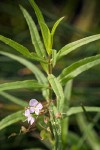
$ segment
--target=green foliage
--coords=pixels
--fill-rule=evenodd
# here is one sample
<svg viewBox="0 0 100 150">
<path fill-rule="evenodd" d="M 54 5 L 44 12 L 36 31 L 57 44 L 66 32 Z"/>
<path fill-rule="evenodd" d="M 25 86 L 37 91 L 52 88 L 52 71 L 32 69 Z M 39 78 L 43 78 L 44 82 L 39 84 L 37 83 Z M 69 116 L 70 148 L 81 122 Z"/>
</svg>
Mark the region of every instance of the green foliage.
<svg viewBox="0 0 100 150">
<path fill-rule="evenodd" d="M 95 55 L 97 56 L 92 56 L 81 60 L 75 63 L 74 63 L 70 66 L 64 69 L 58 78 L 59 78 L 60 82 L 63 84 L 65 84 L 67 81 L 72 79 L 81 73 L 93 67 L 94 66 L 99 64 L 100 62 L 100 55 Z"/>
<path fill-rule="evenodd" d="M 100 39 L 100 34 L 95 35 L 91 36 L 81 39 L 82 40 L 78 40 L 74 42 L 70 43 L 66 45 L 62 48 L 61 47 L 61 51 L 60 49 L 58 53 L 57 59 L 59 59 L 63 56 L 64 56 L 73 51 L 80 47 L 89 43 Z"/>
<path fill-rule="evenodd" d="M 53 27 L 51 31 L 51 36 L 52 44 L 53 46 L 53 38 L 56 30 L 61 21 L 65 18 L 63 17 L 61 17 L 61 18 L 57 20 Z"/>
<path fill-rule="evenodd" d="M 35 53 L 30 53 L 28 49 L 20 44 L 12 40 L 1 35 L 0 36 L 0 41 L 1 41 L 10 46 L 19 52 L 24 56 L 27 58 L 29 58 L 35 60 L 44 62 L 46 61 L 42 61 L 44 60 L 40 58 L 42 57 L 38 57 Z"/>
<path fill-rule="evenodd" d="M 79 113 L 84 112 L 81 106 L 79 107 L 72 107 L 68 109 L 70 110 L 66 111 L 68 112 L 63 115 L 67 116 L 73 115 Z M 100 107 L 94 107 L 90 106 L 92 107 L 85 106 L 84 109 L 85 107 L 86 112 L 100 112 Z"/>
<path fill-rule="evenodd" d="M 51 48 L 52 48 L 51 45 L 51 38 L 50 31 L 48 27 L 45 23 L 41 22 L 40 24 L 43 31 L 44 31 L 43 36 L 44 44 L 48 54 L 50 55 L 52 53 Z"/>
<path fill-rule="evenodd" d="M 0 40 L 6 44 L 10 46 L 19 52 L 23 55 L 27 57 L 28 56 L 30 56 L 30 54 L 29 50 L 25 47 L 14 41 L 1 35 L 0 36 Z"/>
<path fill-rule="evenodd" d="M 48 54 L 50 53 L 50 40 L 51 42 L 50 36 L 50 32 L 45 22 L 42 14 L 40 10 L 34 1 L 35 0 L 29 0 L 30 3 L 34 9 L 38 20 L 38 22 L 40 26 L 41 31 L 44 42 L 44 44 Z"/>
<path fill-rule="evenodd" d="M 4 52 L 0 51 L 0 54 L 4 55 L 17 61 L 25 66 L 32 71 L 32 72 L 35 76 L 37 80 L 41 83 L 45 83 L 47 80 L 43 73 L 41 72 L 37 66 L 25 59 L 19 56 L 17 56 L 13 54 L 7 53 L 9 52 Z"/>
<path fill-rule="evenodd" d="M 19 121 L 21 121 L 25 119 L 24 114 L 23 116 L 24 111 L 22 110 L 17 112 L 16 112 L 6 117 L 0 121 L 0 130 L 1 130 L 6 127 L 15 123 Z"/>
<path fill-rule="evenodd" d="M 46 56 L 44 48 L 39 35 L 37 28 L 33 20 L 27 11 L 21 6 L 20 7 L 26 20 L 29 27 L 30 32 L 33 45 L 34 45 L 37 55 L 43 58 Z"/>
<path fill-rule="evenodd" d="M 60 83 L 54 75 L 50 74 L 49 76 L 48 74 L 48 79 L 51 85 L 51 86 L 55 93 L 57 98 L 57 106 L 58 112 L 62 112 L 63 111 L 64 101 L 64 95 L 62 87 Z"/>
<path fill-rule="evenodd" d="M 39 90 L 43 88 L 47 88 L 47 86 L 39 83 L 35 80 L 27 80 L 23 81 L 18 81 L 7 83 L 0 84 L 0 91 L 9 90 L 11 90 L 23 88 L 28 88 L 34 90 Z"/>
</svg>

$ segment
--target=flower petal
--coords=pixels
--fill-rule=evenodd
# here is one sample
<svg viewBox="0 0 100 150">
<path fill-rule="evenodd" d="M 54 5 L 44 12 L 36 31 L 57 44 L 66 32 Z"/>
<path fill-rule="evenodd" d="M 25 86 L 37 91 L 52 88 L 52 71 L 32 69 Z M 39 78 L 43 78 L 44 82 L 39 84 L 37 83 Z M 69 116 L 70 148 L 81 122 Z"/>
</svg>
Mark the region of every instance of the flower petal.
<svg viewBox="0 0 100 150">
<path fill-rule="evenodd" d="M 29 123 L 32 125 L 35 121 L 35 117 L 34 119 L 31 115 L 27 118 L 28 122 Z"/>
<path fill-rule="evenodd" d="M 30 116 L 30 110 L 28 109 L 26 109 L 24 114 L 26 117 Z"/>
<path fill-rule="evenodd" d="M 30 109 L 30 113 L 34 113 L 35 109 L 34 107 L 30 107 L 29 111 Z"/>
<path fill-rule="evenodd" d="M 40 110 L 44 107 L 43 106 L 41 103 L 37 103 L 39 104 L 35 107 Z"/>
<path fill-rule="evenodd" d="M 35 108 L 35 114 L 38 115 L 39 115 L 40 111 L 38 108 Z"/>
<path fill-rule="evenodd" d="M 35 99 L 31 99 L 29 103 L 30 106 L 34 106 L 35 107 L 38 103 L 39 102 Z"/>
<path fill-rule="evenodd" d="M 35 118 L 32 117 L 30 121 L 31 126 L 35 121 Z"/>
<path fill-rule="evenodd" d="M 33 116 L 29 116 L 27 119 L 28 123 L 31 121 L 31 117 Z"/>
</svg>

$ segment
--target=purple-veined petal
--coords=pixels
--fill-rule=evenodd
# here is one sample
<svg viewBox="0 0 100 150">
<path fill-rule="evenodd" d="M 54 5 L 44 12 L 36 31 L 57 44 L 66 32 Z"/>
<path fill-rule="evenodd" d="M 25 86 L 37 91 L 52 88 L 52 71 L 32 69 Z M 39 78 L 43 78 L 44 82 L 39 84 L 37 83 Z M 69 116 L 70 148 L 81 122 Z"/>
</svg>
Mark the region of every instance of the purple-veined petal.
<svg viewBox="0 0 100 150">
<path fill-rule="evenodd" d="M 29 103 L 29 106 L 33 107 L 31 106 L 35 107 L 38 103 L 39 102 L 35 99 L 31 99 Z"/>
<path fill-rule="evenodd" d="M 44 107 L 43 106 L 41 103 L 37 103 L 39 104 L 35 107 L 40 110 Z"/>
</svg>

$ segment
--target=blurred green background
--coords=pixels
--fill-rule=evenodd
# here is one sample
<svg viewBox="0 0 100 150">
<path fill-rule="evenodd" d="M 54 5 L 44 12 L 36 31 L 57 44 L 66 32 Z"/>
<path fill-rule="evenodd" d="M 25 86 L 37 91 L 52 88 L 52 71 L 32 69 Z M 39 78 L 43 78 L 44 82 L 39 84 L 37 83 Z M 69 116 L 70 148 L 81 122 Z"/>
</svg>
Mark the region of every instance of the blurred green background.
<svg viewBox="0 0 100 150">
<path fill-rule="evenodd" d="M 58 28 L 55 35 L 54 40 L 54 47 L 52 48 L 59 50 L 63 46 L 68 43 L 79 39 L 91 35 L 100 33 L 100 0 L 41 0 L 35 0 L 41 10 L 48 25 L 50 29 L 51 29 L 55 21 L 60 17 L 65 16 L 65 18 Z M 22 44 L 27 47 L 30 51 L 34 51 L 34 48 L 32 47 L 31 40 L 27 24 L 26 23 L 21 11 L 20 12 L 19 4 L 23 5 L 29 12 L 32 16 L 39 29 L 38 23 L 34 12 L 32 8 L 27 0 L 0 0 L 0 34 L 10 38 Z M 71 106 L 80 106 L 81 104 L 89 106 L 100 106 L 100 67 L 99 65 L 85 72 L 74 79 L 71 98 Z M 13 132 L 19 132 L 20 126 L 24 123 L 19 123 L 21 124 L 13 125 L 3 130 L 0 134 L 0 149 L 4 150 L 19 149 L 27 149 L 33 147 L 38 147 L 38 145 L 44 149 L 48 149 L 43 146 L 42 142 L 36 139 L 32 133 L 30 134 L 22 135 L 8 139 L 9 135 Z M 9 57 L 0 56 L 0 83 L 8 82 L 12 81 L 28 79 L 33 79 L 34 77 L 32 73 L 27 69 L 23 66 L 17 62 L 13 60 L 8 58 Z M 70 54 L 59 61 L 54 71 L 55 75 L 58 75 L 63 68 L 80 59 L 90 56 L 95 55 L 100 53 L 100 41 L 95 42 L 91 43 L 80 48 Z M 5 116 L 20 109 L 20 107 L 8 101 L 7 99 L 0 95 L 0 117 L 1 119 Z M 7 92 L 23 100 L 28 101 L 32 98 L 36 98 L 41 100 L 42 102 L 43 98 L 40 93 L 31 91 L 32 90 L 20 89 L 22 90 L 11 91 Z M 70 122 L 70 131 L 76 132 L 77 136 L 80 134 L 75 118 L 72 118 Z M 18 53 L 8 46 L 0 42 L 0 50 L 7 51 L 14 54 L 19 55 Z M 99 135 L 100 135 L 100 130 L 95 127 Z M 74 143 L 70 143 L 71 147 Z M 38 63 L 36 64 L 40 67 Z M 99 125 L 99 120 L 97 124 Z M 89 148 L 86 149 L 89 150 Z"/>
</svg>

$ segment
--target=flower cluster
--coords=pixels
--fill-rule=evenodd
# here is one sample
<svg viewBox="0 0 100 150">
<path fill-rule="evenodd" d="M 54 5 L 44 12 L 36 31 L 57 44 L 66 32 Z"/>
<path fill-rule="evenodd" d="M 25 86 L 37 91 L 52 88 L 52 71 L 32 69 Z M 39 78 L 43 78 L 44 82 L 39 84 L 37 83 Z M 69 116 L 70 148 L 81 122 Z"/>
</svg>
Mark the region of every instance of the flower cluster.
<svg viewBox="0 0 100 150">
<path fill-rule="evenodd" d="M 30 123 L 31 126 L 35 121 L 35 118 L 31 115 L 34 113 L 37 115 L 39 115 L 40 112 L 43 107 L 44 106 L 35 99 L 31 99 L 29 103 L 29 107 L 26 109 L 24 114 L 27 118 L 26 121 L 27 119 L 28 123 Z"/>
</svg>

